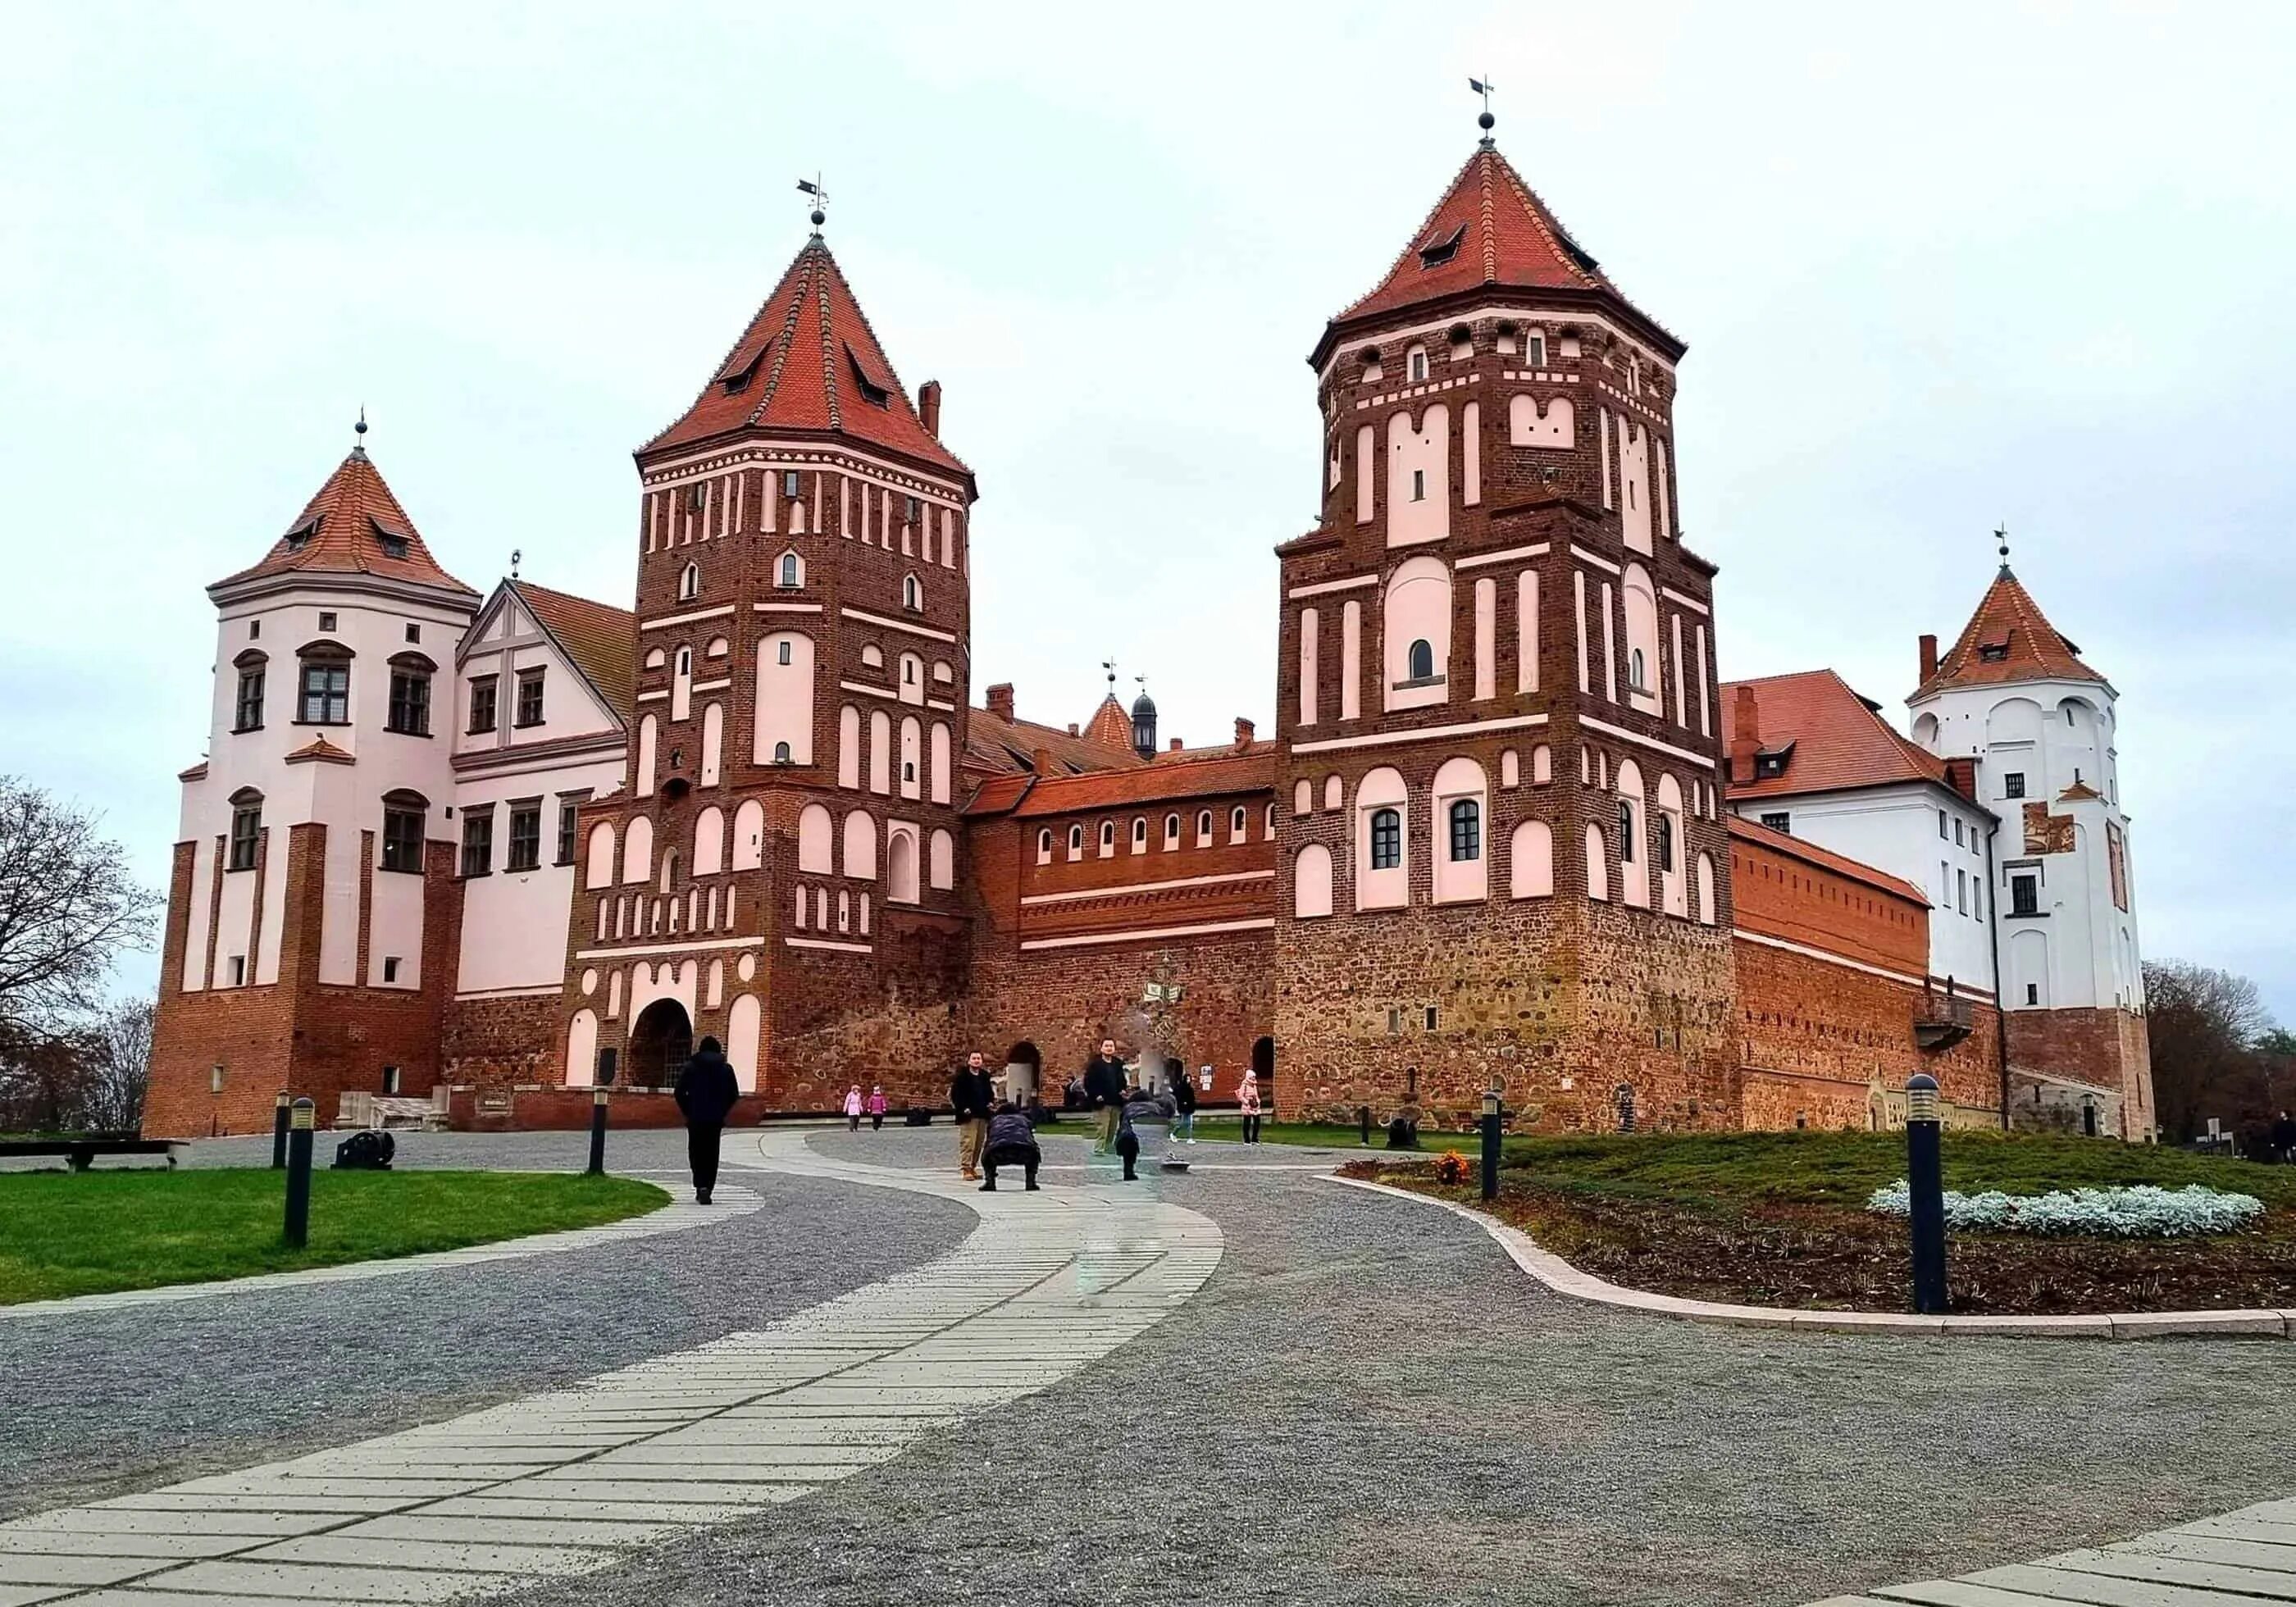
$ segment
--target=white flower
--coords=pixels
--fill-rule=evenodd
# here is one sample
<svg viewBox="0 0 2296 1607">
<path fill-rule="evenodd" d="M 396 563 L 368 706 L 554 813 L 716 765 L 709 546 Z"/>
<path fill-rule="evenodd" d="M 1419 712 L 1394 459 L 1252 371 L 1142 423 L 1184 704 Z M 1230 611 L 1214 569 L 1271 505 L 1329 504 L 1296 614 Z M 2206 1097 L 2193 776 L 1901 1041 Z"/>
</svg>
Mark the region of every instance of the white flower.
<svg viewBox="0 0 2296 1607">
<path fill-rule="evenodd" d="M 2043 1234 L 2087 1234 L 2133 1238 L 2191 1236 L 2231 1232 L 2251 1225 L 2264 1213 L 2263 1202 L 2252 1196 L 2191 1185 L 2175 1191 L 2151 1185 L 2078 1189 L 2018 1197 L 1995 1190 L 1972 1195 L 1947 1190 L 1943 1195 L 1946 1223 L 1951 1228 L 1985 1228 Z M 1903 1179 L 1874 1193 L 1866 1208 L 1874 1213 L 1903 1217 L 1909 1213 L 1909 1187 Z"/>
</svg>

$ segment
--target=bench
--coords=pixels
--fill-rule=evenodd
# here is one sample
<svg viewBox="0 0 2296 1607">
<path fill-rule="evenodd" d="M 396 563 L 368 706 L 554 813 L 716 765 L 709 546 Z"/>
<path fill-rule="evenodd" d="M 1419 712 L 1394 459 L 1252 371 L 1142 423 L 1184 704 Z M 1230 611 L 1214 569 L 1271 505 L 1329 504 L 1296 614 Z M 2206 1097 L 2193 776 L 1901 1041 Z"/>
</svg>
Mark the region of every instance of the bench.
<svg viewBox="0 0 2296 1607">
<path fill-rule="evenodd" d="M 182 1142 L 121 1135 L 94 1135 L 74 1138 L 35 1139 L 0 1139 L 0 1159 L 66 1157 L 72 1172 L 87 1172 L 97 1155 L 164 1155 L 168 1168 L 175 1168 Z"/>
</svg>

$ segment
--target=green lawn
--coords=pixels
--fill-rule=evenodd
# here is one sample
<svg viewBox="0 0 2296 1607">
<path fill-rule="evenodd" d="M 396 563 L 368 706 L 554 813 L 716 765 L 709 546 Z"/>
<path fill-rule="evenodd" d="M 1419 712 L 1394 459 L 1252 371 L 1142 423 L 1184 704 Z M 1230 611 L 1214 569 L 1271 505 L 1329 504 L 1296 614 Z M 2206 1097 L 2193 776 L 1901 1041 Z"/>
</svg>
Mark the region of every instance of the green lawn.
<svg viewBox="0 0 2296 1607">
<path fill-rule="evenodd" d="M 314 1171 L 308 1246 L 291 1251 L 282 1242 L 284 1173 L 266 1169 L 136 1169 L 0 1173 L 0 1304 L 217 1279 L 442 1250 L 537 1233 L 604 1224 L 649 1211 L 668 1202 L 662 1189 L 632 1179 L 543 1173 Z"/>
</svg>

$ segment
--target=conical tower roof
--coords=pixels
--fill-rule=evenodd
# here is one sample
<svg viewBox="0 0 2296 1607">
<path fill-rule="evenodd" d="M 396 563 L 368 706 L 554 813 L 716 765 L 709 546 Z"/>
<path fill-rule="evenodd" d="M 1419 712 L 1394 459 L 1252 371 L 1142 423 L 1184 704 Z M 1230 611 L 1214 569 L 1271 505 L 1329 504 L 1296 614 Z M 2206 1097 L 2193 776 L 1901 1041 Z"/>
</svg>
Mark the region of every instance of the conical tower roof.
<svg viewBox="0 0 2296 1607">
<path fill-rule="evenodd" d="M 1131 719 L 1111 692 L 1105 695 L 1085 727 L 1083 734 L 1086 738 L 1104 746 L 1129 750 L 1133 746 L 1133 726 Z"/>
<path fill-rule="evenodd" d="M 811 235 L 690 407 L 640 450 L 642 456 L 746 429 L 841 435 L 968 479 L 971 471 L 925 428 L 826 243 L 818 233 Z"/>
<path fill-rule="evenodd" d="M 1485 287 L 1542 290 L 1578 294 L 1602 292 L 1629 309 L 1678 355 L 1681 344 L 1632 305 L 1508 161 L 1488 139 L 1480 143 L 1378 284 L 1330 321 L 1332 329 Z"/>
<path fill-rule="evenodd" d="M 2106 678 L 2080 660 L 2078 647 L 2053 627 L 2005 562 L 1963 631 L 1914 694 L 1915 701 L 1956 686 L 1997 685 L 2049 678 L 2104 682 Z"/>
<path fill-rule="evenodd" d="M 215 584 L 219 586 L 284 573 L 360 573 L 450 589 L 477 596 L 475 590 L 445 571 L 430 553 L 426 543 L 363 447 L 358 446 L 341 462 L 258 562 Z"/>
</svg>

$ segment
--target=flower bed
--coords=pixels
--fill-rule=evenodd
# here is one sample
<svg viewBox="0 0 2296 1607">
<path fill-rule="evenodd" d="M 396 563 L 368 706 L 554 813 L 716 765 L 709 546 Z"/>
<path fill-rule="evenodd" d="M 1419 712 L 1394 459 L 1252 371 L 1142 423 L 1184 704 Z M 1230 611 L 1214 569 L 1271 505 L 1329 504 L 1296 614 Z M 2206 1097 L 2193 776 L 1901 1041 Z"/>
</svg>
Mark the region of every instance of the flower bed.
<svg viewBox="0 0 2296 1607">
<path fill-rule="evenodd" d="M 2013 1195 L 1995 1189 L 1973 1194 L 1947 1190 L 1943 1196 L 1946 1224 L 1954 1230 L 1990 1230 L 2037 1234 L 2147 1238 L 2190 1237 L 2228 1233 L 2252 1226 L 2264 1214 L 2265 1205 L 2254 1196 L 2215 1190 L 2197 1184 L 2173 1190 L 2149 1185 L 2059 1190 L 2038 1195 Z M 1877 1214 L 1903 1218 L 1909 1214 L 1909 1186 L 1903 1179 L 1873 1193 L 1866 1209 Z"/>
</svg>

